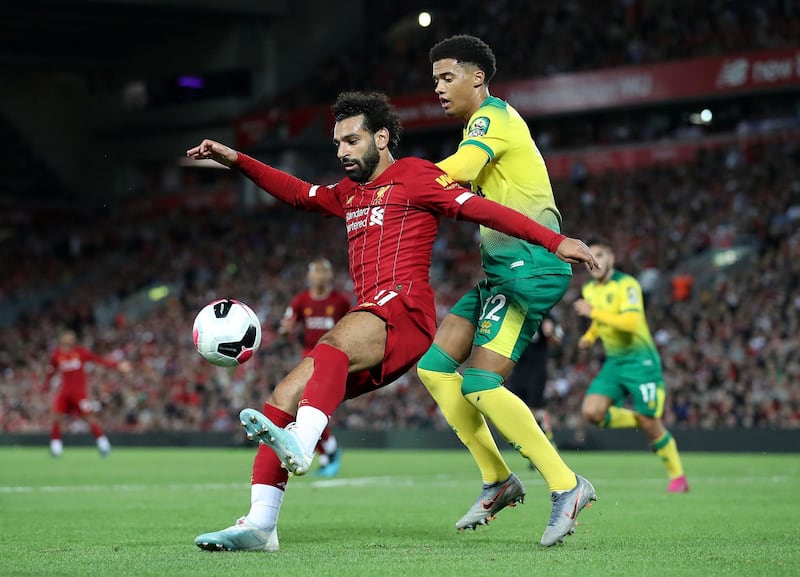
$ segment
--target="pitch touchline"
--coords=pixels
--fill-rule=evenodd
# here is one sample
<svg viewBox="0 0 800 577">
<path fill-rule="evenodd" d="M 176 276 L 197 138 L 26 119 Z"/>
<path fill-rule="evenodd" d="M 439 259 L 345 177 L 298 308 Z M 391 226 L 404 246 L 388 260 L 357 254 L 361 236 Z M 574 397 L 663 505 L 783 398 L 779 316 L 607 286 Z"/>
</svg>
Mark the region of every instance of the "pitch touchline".
<svg viewBox="0 0 800 577">
<path fill-rule="evenodd" d="M 40 486 L 0 486 L 0 494 L 39 493 L 89 492 L 108 491 L 150 491 L 156 488 L 177 491 L 195 490 L 200 491 L 221 491 L 234 489 L 239 490 L 247 489 L 250 485 L 243 483 L 192 483 L 186 484 L 145 485 L 141 484 L 80 485 Z M 344 478 L 300 482 L 292 484 L 292 490 L 307 488 L 327 488 L 377 486 L 409 487 L 422 483 L 441 486 L 471 486 L 475 484 L 472 480 L 455 479 L 447 476 L 437 476 L 433 478 L 403 477 L 381 476 L 383 477 L 366 477 Z M 789 476 L 773 476 L 765 477 L 749 476 L 728 478 L 714 477 L 693 477 L 694 481 L 713 483 L 721 482 L 756 483 L 770 482 L 775 483 L 789 483 Z M 626 479 L 625 483 L 649 484 L 664 482 L 662 477 Z M 597 484 L 616 484 L 621 482 L 617 479 L 593 478 L 591 479 Z M 540 479 L 525 479 L 526 484 L 542 484 Z"/>
</svg>

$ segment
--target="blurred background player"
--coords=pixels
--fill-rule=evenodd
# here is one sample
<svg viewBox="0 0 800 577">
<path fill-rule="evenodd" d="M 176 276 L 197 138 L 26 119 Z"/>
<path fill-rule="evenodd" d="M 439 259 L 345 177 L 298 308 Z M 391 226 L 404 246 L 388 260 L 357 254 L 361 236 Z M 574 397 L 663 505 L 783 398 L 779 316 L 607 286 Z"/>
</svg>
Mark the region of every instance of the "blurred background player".
<svg viewBox="0 0 800 577">
<path fill-rule="evenodd" d="M 507 388 L 521 398 L 531 408 L 537 421 L 550 442 L 554 445 L 554 438 L 550 416 L 547 410 L 544 396 L 548 377 L 548 366 L 553 348 L 561 345 L 563 337 L 563 328 L 553 320 L 551 316 L 546 316 L 518 361 L 507 381 Z"/>
<path fill-rule="evenodd" d="M 590 384 L 583 402 L 583 415 L 590 422 L 605 428 L 641 428 L 666 467 L 670 480 L 668 492 L 689 492 L 689 486 L 684 473 L 676 442 L 661 420 L 664 408 L 665 388 L 660 357 L 648 327 L 644 309 L 641 286 L 636 279 L 615 269 L 615 257 L 609 241 L 600 238 L 589 241 L 590 250 L 601 264 L 600 268 L 591 271 L 592 280 L 585 284 L 582 290 L 583 298 L 575 302 L 574 309 L 581 316 L 591 319 L 591 324 L 579 340 L 578 345 L 580 349 L 589 349 L 598 338 L 603 342 L 606 358 L 602 368 Z M 633 409 L 621 407 L 628 397 L 632 400 Z"/>
<path fill-rule="evenodd" d="M 109 454 L 111 446 L 95 415 L 97 404 L 88 398 L 86 363 L 94 363 L 126 372 L 131 370 L 130 362 L 123 360 L 118 362 L 96 355 L 85 347 L 78 345 L 76 334 L 73 330 L 65 330 L 60 335 L 58 345 L 51 355 L 50 362 L 44 381 L 45 389 L 49 388 L 53 377 L 56 373 L 60 373 L 60 383 L 53 402 L 53 417 L 50 444 L 50 453 L 57 458 L 63 454 L 63 445 L 61 434 L 64 417 L 68 415 L 79 416 L 87 422 L 101 455 L 105 456 Z"/>
<path fill-rule="evenodd" d="M 353 307 L 350 298 L 333 288 L 333 271 L 331 263 L 322 257 L 309 263 L 307 275 L 308 288 L 295 296 L 287 308 L 281 321 L 279 335 L 292 335 L 299 325 L 302 329 L 303 356 L 309 356 L 319 339 L 337 323 Z M 336 476 L 341 466 L 341 455 L 336 438 L 327 426 L 323 431 L 319 442 L 316 448 L 320 465 L 316 475 L 326 477 Z"/>
</svg>

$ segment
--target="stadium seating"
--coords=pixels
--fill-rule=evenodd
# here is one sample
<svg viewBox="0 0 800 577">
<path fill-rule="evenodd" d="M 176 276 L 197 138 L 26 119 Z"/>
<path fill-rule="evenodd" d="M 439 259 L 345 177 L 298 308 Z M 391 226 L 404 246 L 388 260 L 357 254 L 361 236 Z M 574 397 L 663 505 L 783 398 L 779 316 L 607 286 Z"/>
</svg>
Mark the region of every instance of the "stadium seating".
<svg viewBox="0 0 800 577">
<path fill-rule="evenodd" d="M 137 368 L 128 376 L 97 367 L 90 377 L 104 406 L 103 418 L 110 431 L 232 430 L 238 427 L 236 416 L 243 406 L 260 406 L 275 383 L 299 360 L 299 346 L 278 339 L 275 328 L 291 295 L 303 287 L 306 262 L 322 254 L 333 261 L 339 287 L 347 290 L 343 227 L 340 222 L 299 214 L 278 206 L 263 206 L 249 213 L 178 207 L 141 214 L 118 210 L 101 218 L 53 216 L 13 228 L 17 234 L 3 241 L 0 253 L 0 432 L 45 431 L 49 424 L 49 394 L 40 387 L 50 349 L 61 326 L 78 328 L 82 341 L 99 353 L 127 357 Z M 795 133 L 753 145 L 736 142 L 707 151 L 690 164 L 654 167 L 554 182 L 567 234 L 582 237 L 597 234 L 609 237 L 616 248 L 619 268 L 648 280 L 648 317 L 664 360 L 669 398 L 664 421 L 671 427 L 800 427 L 800 362 L 800 306 L 797 220 L 800 216 L 800 144 Z M 431 90 L 427 54 L 432 39 L 463 31 L 481 34 L 496 50 L 502 80 L 797 44 L 798 15 L 786 13 L 786 2 L 732 3 L 605 1 L 542 7 L 520 0 L 498 3 L 463 3 L 463 10 L 485 11 L 485 28 L 465 29 L 466 15 L 448 4 L 432 29 L 372 51 L 362 63 L 360 55 L 340 55 L 302 85 L 269 106 L 298 106 L 330 101 L 341 88 L 369 86 L 394 94 Z M 233 373 L 207 365 L 192 349 L 190 329 L 194 315 L 207 301 L 220 296 L 237 297 L 251 305 L 264 320 L 264 339 L 256 358 Z M 432 400 L 412 373 L 391 387 L 346 403 L 334 417 L 333 426 L 353 428 L 447 428 Z M 582 328 L 569 307 L 586 275 L 578 269 L 571 290 L 554 312 L 566 331 L 565 344 L 553 355 L 547 394 L 556 426 L 580 427 L 580 399 L 599 362 L 595 353 L 578 352 L 574 344 Z M 480 275 L 474 227 L 445 222 L 435 248 L 432 275 L 441 316 Z M 674 274 L 691 274 L 690 264 L 719 250 L 746 246 L 755 259 L 744 266 L 722 266 L 713 274 L 694 277 L 689 298 L 670 298 Z M 611 130 L 619 125 L 618 117 L 604 124 L 599 118 L 589 140 L 607 145 L 675 134 Z M 410 137 L 403 152 L 439 159 L 458 135 Z M 554 122 L 546 138 L 558 149 L 587 145 L 587 135 Z M 152 287 L 171 287 L 154 295 L 153 312 L 136 317 L 127 306 L 132 295 L 149 294 Z M 395 4 L 372 7 L 370 30 L 382 30 L 398 17 Z M 759 108 L 741 122 L 786 115 L 781 103 L 777 110 Z M 5 186 L 19 181 L 6 166 Z M 631 129 L 641 125 L 643 117 L 629 118 Z M 38 172 L 26 164 L 22 174 Z M 380 47 L 378 38 L 364 44 Z M 531 22 L 541 23 L 532 35 Z"/>
</svg>

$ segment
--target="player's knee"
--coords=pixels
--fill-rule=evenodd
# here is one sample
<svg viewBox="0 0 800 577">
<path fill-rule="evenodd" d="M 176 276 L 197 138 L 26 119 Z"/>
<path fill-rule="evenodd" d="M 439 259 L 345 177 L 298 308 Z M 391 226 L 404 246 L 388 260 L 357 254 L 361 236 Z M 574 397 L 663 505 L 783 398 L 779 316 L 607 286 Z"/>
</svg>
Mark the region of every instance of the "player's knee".
<svg viewBox="0 0 800 577">
<path fill-rule="evenodd" d="M 583 418 L 588 422 L 596 425 L 600 425 L 604 423 L 607 410 L 605 407 L 594 405 L 584 405 L 582 409 Z"/>
<path fill-rule="evenodd" d="M 289 412 L 295 411 L 305 387 L 305 383 L 298 379 L 286 378 L 276 385 L 267 402 L 272 405 L 284 411 Z"/>
<path fill-rule="evenodd" d="M 432 372 L 450 373 L 455 372 L 459 365 L 457 361 L 438 346 L 438 345 L 433 344 L 421 358 L 417 365 L 417 372 L 423 380 L 420 370 Z"/>
<path fill-rule="evenodd" d="M 483 369 L 469 368 L 464 371 L 464 375 L 461 387 L 462 389 L 462 395 L 466 397 L 471 394 L 502 387 L 503 383 L 503 376 Z"/>
<path fill-rule="evenodd" d="M 659 418 L 652 417 L 638 413 L 634 413 L 640 429 L 642 429 L 648 437 L 654 439 L 660 437 L 665 431 L 664 427 Z"/>
<path fill-rule="evenodd" d="M 430 390 L 431 386 L 435 383 L 433 372 L 418 365 L 416 369 L 417 376 L 422 383 Z"/>
</svg>

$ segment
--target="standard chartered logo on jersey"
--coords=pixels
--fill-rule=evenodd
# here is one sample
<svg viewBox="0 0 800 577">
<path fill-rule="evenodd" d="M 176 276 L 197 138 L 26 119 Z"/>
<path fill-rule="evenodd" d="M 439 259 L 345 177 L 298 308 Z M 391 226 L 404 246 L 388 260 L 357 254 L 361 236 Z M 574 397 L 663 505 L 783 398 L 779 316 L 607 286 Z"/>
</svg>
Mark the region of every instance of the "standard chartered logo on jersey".
<svg viewBox="0 0 800 577">
<path fill-rule="evenodd" d="M 384 215 L 385 207 L 379 206 L 375 207 L 366 207 L 355 210 L 349 211 L 345 214 L 347 232 L 349 233 L 367 226 L 382 226 L 384 222 Z"/>
<path fill-rule="evenodd" d="M 382 226 L 384 221 L 384 207 L 373 207 L 370 214 L 369 225 L 372 226 Z"/>
</svg>

